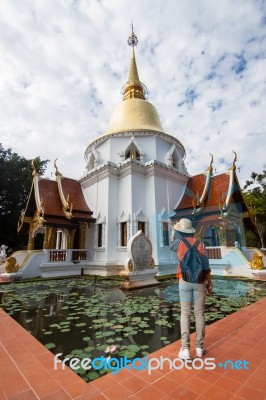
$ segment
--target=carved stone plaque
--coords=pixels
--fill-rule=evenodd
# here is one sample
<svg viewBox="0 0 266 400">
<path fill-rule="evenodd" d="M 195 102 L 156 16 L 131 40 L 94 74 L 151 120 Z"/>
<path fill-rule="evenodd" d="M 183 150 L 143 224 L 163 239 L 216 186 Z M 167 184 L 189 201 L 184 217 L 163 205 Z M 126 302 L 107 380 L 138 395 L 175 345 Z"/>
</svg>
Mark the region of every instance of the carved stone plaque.
<svg viewBox="0 0 266 400">
<path fill-rule="evenodd" d="M 136 271 L 143 271 L 148 269 L 152 269 L 154 266 L 154 262 L 152 256 L 152 246 L 150 240 L 141 232 L 143 231 L 138 231 L 137 234 L 132 237 L 128 244 L 128 254 L 133 264 L 133 269 L 136 273 Z"/>
</svg>

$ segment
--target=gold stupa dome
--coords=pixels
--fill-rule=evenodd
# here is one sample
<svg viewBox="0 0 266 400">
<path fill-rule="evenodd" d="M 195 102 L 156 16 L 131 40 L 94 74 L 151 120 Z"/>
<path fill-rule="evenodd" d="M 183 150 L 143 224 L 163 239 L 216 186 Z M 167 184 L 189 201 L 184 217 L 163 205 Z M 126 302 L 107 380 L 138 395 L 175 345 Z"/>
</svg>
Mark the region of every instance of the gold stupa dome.
<svg viewBox="0 0 266 400">
<path fill-rule="evenodd" d="M 137 45 L 138 41 L 133 31 L 133 25 L 132 27 L 132 32 L 128 39 L 128 43 L 132 48 L 132 52 L 128 80 L 122 89 L 123 101 L 117 105 L 114 108 L 110 118 L 108 127 L 105 135 L 125 131 L 143 131 L 141 130 L 164 132 L 156 108 L 150 103 L 146 99 L 147 90 L 145 85 L 139 79 L 135 56 L 134 47 Z"/>
<path fill-rule="evenodd" d="M 136 98 L 132 98 L 132 99 L 124 101 L 118 104 L 114 109 L 111 116 L 106 134 L 124 131 L 139 130 L 146 130 L 164 132 L 163 128 L 160 121 L 156 108 L 150 103 L 148 101 Z"/>
</svg>

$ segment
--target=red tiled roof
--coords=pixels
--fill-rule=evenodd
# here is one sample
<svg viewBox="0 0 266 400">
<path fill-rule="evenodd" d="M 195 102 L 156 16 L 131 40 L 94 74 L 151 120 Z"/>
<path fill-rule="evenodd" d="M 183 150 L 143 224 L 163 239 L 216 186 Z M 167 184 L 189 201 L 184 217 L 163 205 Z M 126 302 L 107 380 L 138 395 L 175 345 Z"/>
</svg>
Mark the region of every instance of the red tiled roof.
<svg viewBox="0 0 266 400">
<path fill-rule="evenodd" d="M 62 204 L 60 198 L 58 191 L 57 182 L 43 178 L 42 177 L 39 181 L 39 188 L 40 198 L 42 202 L 42 207 L 43 205 L 45 215 L 53 215 L 65 217 Z"/>
<path fill-rule="evenodd" d="M 83 211 L 87 212 L 91 212 L 85 201 L 81 187 L 80 183 L 77 181 L 73 179 L 62 177 L 61 182 L 64 195 L 65 199 L 67 199 L 68 194 L 69 196 L 69 203 L 74 205 L 73 206 L 73 210 Z"/>
<path fill-rule="evenodd" d="M 218 175 L 212 177 L 210 190 L 205 201 L 205 205 L 206 207 L 219 205 L 220 201 L 222 205 L 225 202 L 227 194 L 229 187 L 229 181 L 230 179 L 229 174 L 225 173 Z"/>
<path fill-rule="evenodd" d="M 205 207 L 218 206 L 220 201 L 223 204 L 226 198 L 229 186 L 229 176 L 226 172 L 212 177 L 209 191 L 205 199 L 204 204 Z M 184 209 L 193 207 L 192 203 L 193 199 L 196 200 L 201 197 L 204 190 L 206 180 L 206 176 L 204 174 L 200 174 L 190 178 L 188 182 L 184 195 L 176 210 Z"/>
<path fill-rule="evenodd" d="M 62 178 L 65 194 L 66 192 L 65 198 L 69 193 L 69 204 L 73 203 L 72 216 L 70 220 L 66 218 L 61 200 L 59 194 L 57 181 L 49 180 L 50 179 L 40 178 L 38 184 L 40 198 L 44 209 L 44 218 L 46 222 L 55 223 L 64 222 L 71 225 L 75 220 L 91 221 L 95 219 L 92 216 L 92 212 L 86 203 L 79 182 L 68 178 Z M 26 214 L 27 216 L 33 215 L 36 208 L 34 189 L 32 188 Z"/>
<path fill-rule="evenodd" d="M 203 174 L 199 174 L 189 178 L 184 195 L 176 210 L 179 209 L 188 208 L 192 208 L 192 201 L 197 199 L 197 194 L 200 198 L 203 192 L 205 184 L 206 178 L 207 177 Z"/>
</svg>

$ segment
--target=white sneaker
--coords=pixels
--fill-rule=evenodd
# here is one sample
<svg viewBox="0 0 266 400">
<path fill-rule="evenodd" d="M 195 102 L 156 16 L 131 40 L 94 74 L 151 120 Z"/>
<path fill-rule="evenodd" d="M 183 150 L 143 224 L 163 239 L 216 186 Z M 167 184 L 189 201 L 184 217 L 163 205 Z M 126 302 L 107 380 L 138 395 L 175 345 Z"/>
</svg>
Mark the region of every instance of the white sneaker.
<svg viewBox="0 0 266 400">
<path fill-rule="evenodd" d="M 196 356 L 200 358 L 202 358 L 204 353 L 204 349 L 202 348 L 196 348 Z"/>
<path fill-rule="evenodd" d="M 186 348 L 184 349 L 181 348 L 179 352 L 178 357 L 182 359 L 190 359 L 190 354 L 189 349 Z"/>
</svg>

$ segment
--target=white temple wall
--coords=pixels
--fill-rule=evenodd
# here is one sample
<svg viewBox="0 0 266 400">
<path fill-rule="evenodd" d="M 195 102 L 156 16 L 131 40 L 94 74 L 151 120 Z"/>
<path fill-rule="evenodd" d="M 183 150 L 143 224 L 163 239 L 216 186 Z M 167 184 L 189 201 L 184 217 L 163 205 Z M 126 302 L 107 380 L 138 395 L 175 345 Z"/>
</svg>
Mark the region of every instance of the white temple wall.
<svg viewBox="0 0 266 400">
<path fill-rule="evenodd" d="M 110 176 L 108 179 L 108 192 L 106 189 L 105 196 L 108 210 L 106 214 L 106 251 L 104 254 L 105 260 L 112 263 L 118 261 L 117 254 L 117 242 L 118 238 L 117 233 L 117 220 L 119 213 L 119 193 L 121 189 L 120 184 L 118 177 L 114 176 Z"/>
<path fill-rule="evenodd" d="M 146 172 L 143 166 L 143 175 L 136 174 L 132 176 L 132 217 L 131 236 L 135 235 L 138 231 L 137 222 L 145 222 L 145 234 L 149 236 L 149 225 L 147 215 L 147 207 L 146 203 L 147 191 L 147 179 L 144 174 Z"/>
<path fill-rule="evenodd" d="M 170 142 L 166 141 L 163 137 L 156 136 L 153 132 L 147 132 L 144 134 L 139 132 L 135 132 L 135 134 L 125 134 L 125 136 L 121 136 L 122 134 L 118 137 L 115 134 L 100 144 L 95 143 L 95 149 L 99 154 L 100 161 L 100 165 L 110 161 L 117 164 L 121 163 L 124 159 L 121 155 L 128 147 L 132 141 L 144 152 L 144 163 L 154 160 L 156 160 L 162 163 L 166 163 L 167 154 L 175 142 L 174 139 Z"/>
<path fill-rule="evenodd" d="M 155 139 L 156 148 L 154 153 L 157 161 L 159 161 L 162 163 L 166 163 L 166 156 L 173 144 L 174 143 L 169 143 L 159 137 L 156 136 Z"/>
<path fill-rule="evenodd" d="M 122 162 L 123 158 L 120 155 L 120 153 L 124 152 L 127 148 L 133 138 L 135 143 L 144 151 L 144 162 L 146 162 L 154 159 L 155 149 L 155 141 L 151 140 L 150 136 L 143 136 L 143 137 L 135 135 L 130 136 L 115 138 L 110 137 L 110 149 L 109 160 L 118 164 Z M 153 139 L 153 133 L 151 136 Z"/>
</svg>

